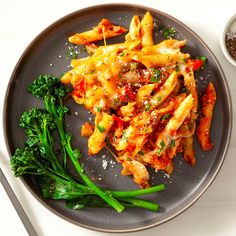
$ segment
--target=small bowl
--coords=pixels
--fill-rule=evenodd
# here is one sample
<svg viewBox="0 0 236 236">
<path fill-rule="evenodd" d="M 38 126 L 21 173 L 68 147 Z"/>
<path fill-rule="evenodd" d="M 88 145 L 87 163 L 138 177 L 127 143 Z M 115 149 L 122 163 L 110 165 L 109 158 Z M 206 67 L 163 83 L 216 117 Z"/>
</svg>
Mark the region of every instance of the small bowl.
<svg viewBox="0 0 236 236">
<path fill-rule="evenodd" d="M 226 46 L 226 34 L 229 32 L 230 28 L 234 22 L 235 26 L 236 29 L 236 14 L 234 14 L 229 20 L 225 26 L 225 27 L 221 36 L 220 40 L 221 48 L 223 52 L 223 53 L 227 59 L 232 65 L 236 66 L 236 59 L 235 59 L 230 55 L 228 50 Z M 235 31 L 236 33 L 236 30 Z"/>
</svg>

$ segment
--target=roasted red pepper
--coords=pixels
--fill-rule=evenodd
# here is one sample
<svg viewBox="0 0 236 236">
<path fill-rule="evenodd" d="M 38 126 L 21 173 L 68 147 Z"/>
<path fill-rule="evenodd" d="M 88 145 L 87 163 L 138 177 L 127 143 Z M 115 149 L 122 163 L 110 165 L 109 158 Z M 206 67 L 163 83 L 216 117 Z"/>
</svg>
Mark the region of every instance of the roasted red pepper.
<svg viewBox="0 0 236 236">
<path fill-rule="evenodd" d="M 82 79 L 74 88 L 73 93 L 72 91 L 72 96 L 81 97 L 83 94 L 84 96 L 86 92 L 84 82 Z"/>
<path fill-rule="evenodd" d="M 124 86 L 123 89 L 122 94 L 119 95 L 119 99 L 123 102 L 126 102 L 135 100 L 136 96 L 136 95 L 132 89 L 132 87 L 128 84 Z"/>
<path fill-rule="evenodd" d="M 192 71 L 196 71 L 200 69 L 201 68 L 203 64 L 203 60 L 199 59 L 187 59 L 186 66 L 186 71 L 188 72 Z"/>
<path fill-rule="evenodd" d="M 114 115 L 113 114 L 113 118 L 115 122 L 115 124 L 119 127 L 117 128 L 122 128 L 123 126 L 123 122 L 118 116 Z"/>
</svg>

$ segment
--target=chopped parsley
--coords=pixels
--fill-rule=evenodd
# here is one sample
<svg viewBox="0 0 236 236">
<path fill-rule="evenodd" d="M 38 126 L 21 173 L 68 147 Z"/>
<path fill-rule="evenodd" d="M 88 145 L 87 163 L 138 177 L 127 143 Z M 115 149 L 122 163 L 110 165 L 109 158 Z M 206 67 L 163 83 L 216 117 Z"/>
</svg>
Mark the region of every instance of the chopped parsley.
<svg viewBox="0 0 236 236">
<path fill-rule="evenodd" d="M 165 147 L 165 144 L 163 140 L 159 143 L 159 147 L 157 151 L 157 153 L 159 156 Z"/>
<path fill-rule="evenodd" d="M 103 127 L 99 125 L 97 125 L 97 128 L 101 133 L 105 132 L 106 129 Z"/>
<path fill-rule="evenodd" d="M 170 119 L 171 114 L 166 114 L 162 116 L 161 119 L 163 121 L 168 119 L 169 117 Z"/>
<path fill-rule="evenodd" d="M 101 113 L 99 112 L 101 112 L 101 107 L 99 105 L 97 108 L 97 112 Z"/>
<path fill-rule="evenodd" d="M 93 73 L 97 70 L 95 69 L 93 69 L 89 71 L 90 73 L 91 74 L 95 74 Z"/>
<path fill-rule="evenodd" d="M 183 64 L 186 64 L 186 58 L 182 58 L 181 60 Z"/>
<path fill-rule="evenodd" d="M 139 151 L 138 154 L 143 156 L 144 154 L 144 152 L 143 151 Z"/>
<path fill-rule="evenodd" d="M 175 71 L 178 72 L 179 72 L 179 66 L 180 65 L 176 64 Z"/>
<path fill-rule="evenodd" d="M 150 81 L 155 83 L 159 82 L 161 73 L 162 72 L 158 69 L 153 69 L 152 76 L 151 75 Z"/>
<path fill-rule="evenodd" d="M 165 144 L 163 140 L 160 142 L 160 147 L 163 149 L 165 146 Z"/>
<path fill-rule="evenodd" d="M 161 97 L 162 96 L 158 95 L 157 100 L 159 103 L 161 101 Z"/>
<path fill-rule="evenodd" d="M 150 109 L 151 105 L 150 103 L 149 103 L 145 105 L 145 111 L 148 111 Z"/>
<path fill-rule="evenodd" d="M 205 65 L 207 60 L 206 56 L 197 56 L 196 58 L 197 60 L 201 60 L 202 62 L 202 66 L 195 72 L 197 72 L 201 69 L 205 69 L 203 68 Z"/>
<path fill-rule="evenodd" d="M 76 59 L 78 55 L 78 54 L 73 47 L 68 47 L 67 53 L 66 54 L 69 59 Z"/>
<path fill-rule="evenodd" d="M 128 52 L 125 50 L 120 53 L 119 54 L 120 57 L 122 57 Z"/>
<path fill-rule="evenodd" d="M 175 147 L 175 140 L 173 139 L 171 139 L 170 146 L 171 148 Z"/>
<path fill-rule="evenodd" d="M 146 133 L 150 130 L 146 127 L 145 129 L 144 129 L 145 134 Z"/>
<path fill-rule="evenodd" d="M 200 58 L 203 62 L 203 67 L 206 63 L 207 58 L 205 56 L 201 56 Z"/>
<path fill-rule="evenodd" d="M 168 27 L 170 28 L 166 28 L 163 33 L 163 36 L 167 39 L 173 38 L 175 36 L 176 30 L 172 27 Z"/>
</svg>

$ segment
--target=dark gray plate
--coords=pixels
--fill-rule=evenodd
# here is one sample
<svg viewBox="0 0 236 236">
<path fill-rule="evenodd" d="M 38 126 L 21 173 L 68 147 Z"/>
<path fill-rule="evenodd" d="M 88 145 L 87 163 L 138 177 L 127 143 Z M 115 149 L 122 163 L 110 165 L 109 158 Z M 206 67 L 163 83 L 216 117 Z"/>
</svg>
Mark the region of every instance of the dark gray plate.
<svg viewBox="0 0 236 236">
<path fill-rule="evenodd" d="M 143 16 L 147 10 L 151 12 L 158 26 L 162 25 L 174 27 L 177 31 L 176 38 L 189 40 L 184 50 L 195 56 L 205 55 L 208 60 L 204 70 L 197 75 L 198 87 L 201 94 L 210 80 L 214 83 L 217 93 L 217 100 L 214 115 L 211 134 L 214 145 L 213 151 L 202 152 L 196 140 L 194 144 L 197 157 L 197 165 L 193 167 L 184 162 L 181 156 L 176 156 L 174 163 L 175 167 L 173 175 L 169 178 L 162 172 L 152 172 L 152 184 L 166 183 L 166 191 L 144 197 L 148 199 L 159 202 L 161 206 L 159 213 L 155 213 L 139 209 L 128 209 L 119 215 L 113 209 L 105 208 L 100 209 L 88 208 L 78 211 L 67 209 L 62 201 L 55 201 L 43 199 L 33 177 L 28 176 L 22 177 L 23 181 L 36 198 L 53 212 L 67 220 L 81 226 L 96 230 L 111 232 L 128 232 L 148 228 L 163 223 L 181 213 L 200 197 L 213 180 L 220 168 L 226 154 L 231 132 L 232 113 L 230 95 L 226 80 L 221 68 L 215 57 L 206 45 L 198 36 L 182 23 L 170 16 L 156 10 L 138 6 L 113 4 L 109 5 L 96 6 L 75 12 L 61 19 L 47 28 L 31 43 L 23 54 L 15 68 L 9 83 L 5 101 L 4 118 L 5 137 L 10 156 L 16 147 L 24 145 L 24 131 L 18 127 L 18 121 L 23 111 L 35 106 L 41 106 L 41 102 L 27 93 L 27 87 L 39 74 L 52 74 L 57 76 L 68 70 L 70 60 L 65 58 L 68 49 L 67 36 L 72 32 L 81 32 L 94 26 L 103 18 L 108 18 L 114 23 L 128 28 L 131 19 L 134 14 Z M 131 178 L 120 176 L 121 166 L 109 162 L 114 162 L 112 156 L 105 151 L 94 157 L 88 157 L 87 152 L 87 139 L 80 137 L 81 123 L 93 116 L 70 100 L 68 104 L 71 110 L 71 115 L 67 116 L 68 130 L 75 136 L 74 145 L 80 147 L 83 154 L 84 164 L 87 172 L 96 183 L 104 187 L 114 189 L 137 189 Z M 123 41 L 125 36 L 122 36 L 107 40 L 107 44 Z M 107 170 L 102 169 L 103 154 L 108 162 Z M 163 39 L 160 33 L 156 33 L 155 40 Z M 86 55 L 82 48 L 76 49 L 82 52 L 81 57 Z"/>
</svg>

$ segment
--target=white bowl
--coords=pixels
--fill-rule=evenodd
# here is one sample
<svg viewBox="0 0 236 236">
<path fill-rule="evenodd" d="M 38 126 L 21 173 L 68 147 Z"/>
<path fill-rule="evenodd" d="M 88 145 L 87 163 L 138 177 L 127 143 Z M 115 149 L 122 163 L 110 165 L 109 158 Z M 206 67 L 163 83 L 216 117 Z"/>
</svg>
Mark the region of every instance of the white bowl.
<svg viewBox="0 0 236 236">
<path fill-rule="evenodd" d="M 226 36 L 226 34 L 227 34 L 232 23 L 235 22 L 236 25 L 236 14 L 234 14 L 229 20 L 225 26 L 225 27 L 221 36 L 220 40 L 221 48 L 223 52 L 223 53 L 227 59 L 232 65 L 236 66 L 236 60 L 230 55 L 226 46 L 225 40 Z"/>
</svg>

